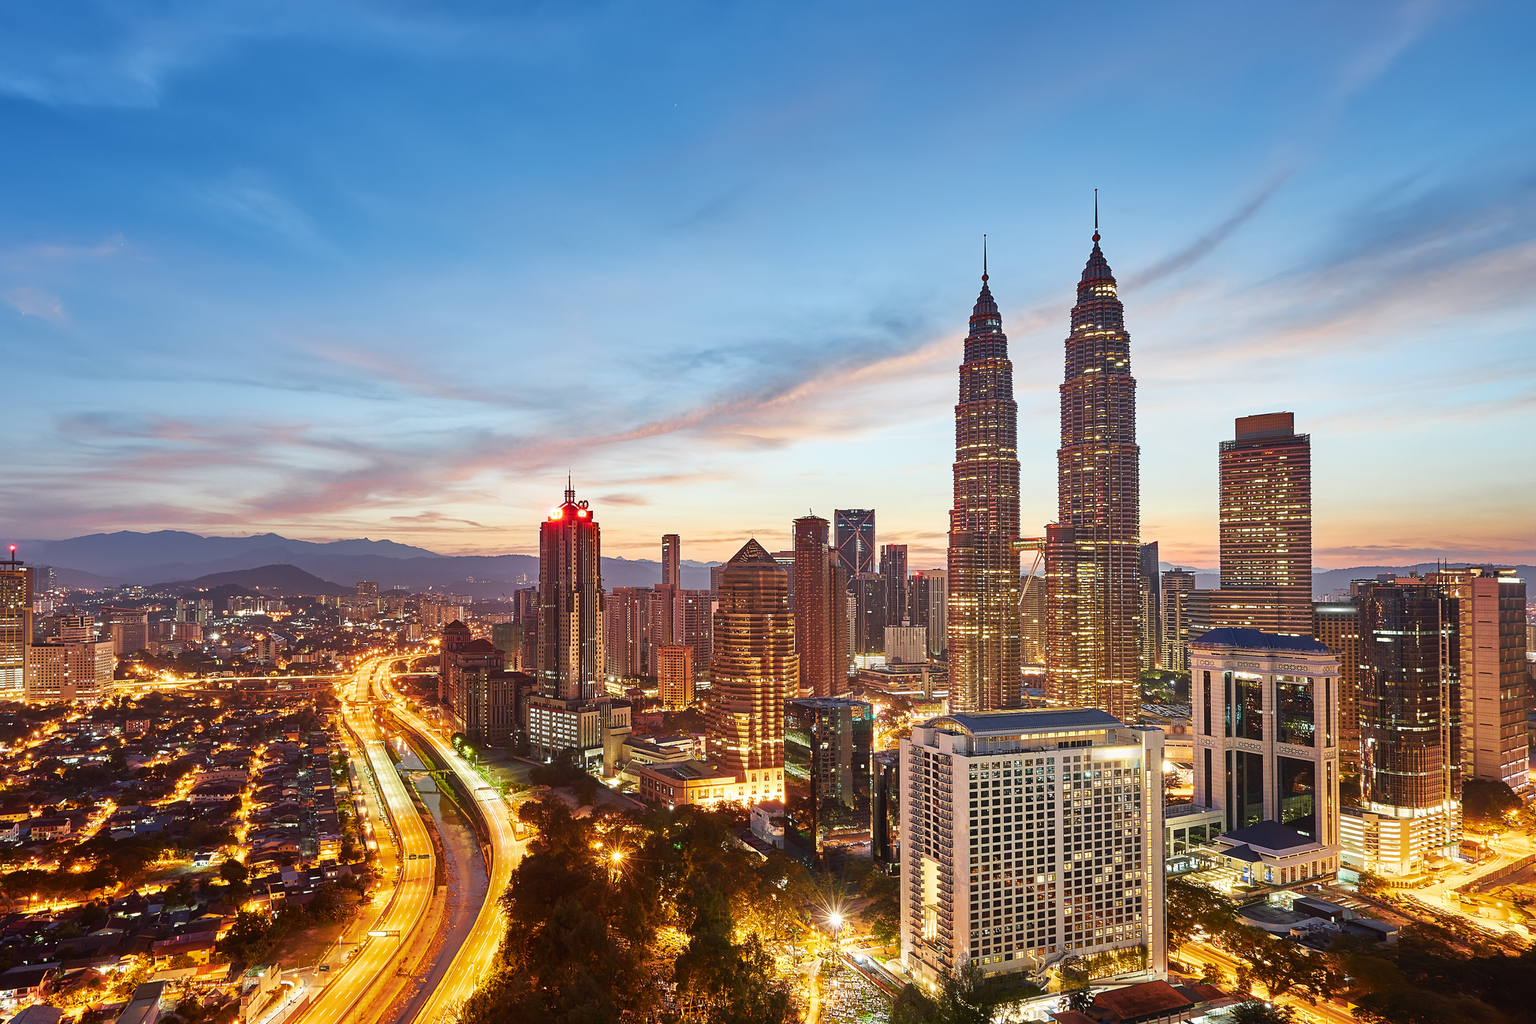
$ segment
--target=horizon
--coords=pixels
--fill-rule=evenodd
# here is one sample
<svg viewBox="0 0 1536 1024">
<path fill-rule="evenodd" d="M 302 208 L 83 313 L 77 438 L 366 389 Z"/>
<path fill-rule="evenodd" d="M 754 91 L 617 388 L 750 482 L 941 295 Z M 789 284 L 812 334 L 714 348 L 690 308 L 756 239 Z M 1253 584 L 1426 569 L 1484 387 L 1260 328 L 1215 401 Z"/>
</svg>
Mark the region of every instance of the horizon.
<svg viewBox="0 0 1536 1024">
<path fill-rule="evenodd" d="M 1141 450 L 1141 537 L 1173 565 L 1216 565 L 1216 450 L 1238 416 L 1287 409 L 1313 441 L 1314 561 L 1332 566 L 1535 561 L 1536 455 L 1514 441 L 1535 428 L 1536 105 L 1524 50 L 1536 11 L 1509 2 L 1457 7 L 1385 2 L 1241 12 L 1210 3 L 1168 12 L 1114 4 L 1086 30 L 1074 12 L 991 4 L 961 20 L 938 6 L 770 12 L 679 6 L 509 13 L 473 4 L 274 10 L 270 19 L 182 4 L 168 33 L 159 15 L 42 13 L 7 25 L 0 117 L 23 160 L 0 169 L 10 212 L 0 252 L 0 327 L 7 351 L 11 441 L 0 461 L 0 532 L 53 540 L 116 530 L 390 539 L 446 554 L 535 553 L 538 525 L 570 473 L 602 525 L 607 554 L 646 561 L 664 533 L 679 533 L 690 561 L 723 561 L 750 536 L 779 551 L 803 509 L 875 508 L 878 543 L 907 543 L 913 565 L 942 565 L 950 499 L 956 370 L 988 236 L 989 271 L 1015 366 L 1023 535 L 1037 535 L 1056 515 L 1057 390 L 1074 286 L 1091 246 L 1094 189 L 1100 189 L 1103 245 L 1125 301 Z M 994 59 L 974 59 L 979 22 Z"/>
</svg>

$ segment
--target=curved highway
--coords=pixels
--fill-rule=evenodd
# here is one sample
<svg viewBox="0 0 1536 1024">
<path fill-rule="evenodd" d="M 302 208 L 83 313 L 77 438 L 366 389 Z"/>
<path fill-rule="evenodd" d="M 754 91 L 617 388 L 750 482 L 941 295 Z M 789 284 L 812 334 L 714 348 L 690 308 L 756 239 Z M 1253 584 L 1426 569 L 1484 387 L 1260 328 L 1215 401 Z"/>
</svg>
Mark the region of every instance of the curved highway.
<svg viewBox="0 0 1536 1024">
<path fill-rule="evenodd" d="M 488 867 L 489 882 L 486 898 L 468 936 L 456 953 L 445 978 L 423 1006 L 416 1019 L 421 1024 L 450 1020 L 477 988 L 504 938 L 505 924 L 500 898 L 510 883 L 511 874 L 521 856 L 511 823 L 511 809 L 502 796 L 424 720 L 410 708 L 408 701 L 390 686 L 389 661 L 375 664 L 371 670 L 377 689 L 392 700 L 392 709 L 397 719 L 430 745 L 438 762 L 453 769 L 465 792 L 475 795 L 491 846 Z"/>
<path fill-rule="evenodd" d="M 349 726 L 362 741 L 371 772 L 386 807 L 399 854 L 400 871 L 396 888 L 365 944 L 333 978 L 314 1003 L 301 1013 L 302 1024 L 343 1024 L 369 1009 L 397 977 L 407 948 L 420 927 L 435 894 L 435 855 L 430 836 L 393 762 L 368 703 L 370 672 L 359 670 L 353 692 L 343 704 L 343 714 Z"/>
</svg>

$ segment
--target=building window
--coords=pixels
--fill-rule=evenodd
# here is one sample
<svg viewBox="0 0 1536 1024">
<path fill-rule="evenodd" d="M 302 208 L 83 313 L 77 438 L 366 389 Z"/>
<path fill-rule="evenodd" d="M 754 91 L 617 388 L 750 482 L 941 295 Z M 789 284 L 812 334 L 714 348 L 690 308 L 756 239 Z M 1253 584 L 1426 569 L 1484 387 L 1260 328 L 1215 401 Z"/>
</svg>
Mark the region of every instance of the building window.
<svg viewBox="0 0 1536 1024">
<path fill-rule="evenodd" d="M 1202 689 L 1204 734 L 1208 736 L 1213 735 L 1212 726 L 1211 671 L 1204 671 Z"/>
<path fill-rule="evenodd" d="M 1283 743 L 1310 747 L 1315 745 L 1315 712 L 1310 681 L 1302 678 L 1277 675 L 1275 682 L 1277 717 L 1277 739 Z"/>
</svg>

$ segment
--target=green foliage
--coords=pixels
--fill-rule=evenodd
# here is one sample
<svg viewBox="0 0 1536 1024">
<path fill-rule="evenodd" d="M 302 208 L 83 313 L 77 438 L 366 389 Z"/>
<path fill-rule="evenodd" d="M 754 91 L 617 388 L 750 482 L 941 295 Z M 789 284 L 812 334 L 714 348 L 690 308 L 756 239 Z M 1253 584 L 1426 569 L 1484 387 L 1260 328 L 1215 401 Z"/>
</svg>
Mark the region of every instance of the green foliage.
<svg viewBox="0 0 1536 1024">
<path fill-rule="evenodd" d="M 1501 780 L 1470 779 L 1463 783 L 1462 802 L 1463 817 L 1466 821 L 1484 825 L 1503 826 L 1512 823 L 1524 810 L 1524 805 L 1520 798 Z"/>
<path fill-rule="evenodd" d="M 1257 1000 L 1250 1000 L 1235 1005 L 1227 1010 L 1227 1020 L 1234 1024 L 1292 1024 L 1296 1019 L 1295 1011 L 1290 1007 L 1275 1005 Z"/>
<path fill-rule="evenodd" d="M 1175 950 L 1193 937 L 1197 929 L 1212 937 L 1229 934 L 1241 927 L 1231 900 L 1215 889 L 1188 875 L 1172 875 L 1165 882 L 1166 904 L 1166 916 L 1170 949 Z"/>
<path fill-rule="evenodd" d="M 900 917 L 900 883 L 897 876 L 889 874 L 878 867 L 872 867 L 860 882 L 860 894 L 870 900 L 863 913 L 872 935 L 878 943 L 887 944 L 899 939 Z"/>
<path fill-rule="evenodd" d="M 914 985 L 907 985 L 894 1002 L 890 1018 L 891 1024 L 989 1024 L 999 1004 L 995 990 L 988 983 L 978 964 L 972 961 L 966 964 L 959 973 L 948 977 L 937 999 L 930 998 Z"/>
<path fill-rule="evenodd" d="M 688 807 L 673 813 L 655 811 L 642 821 L 616 816 L 574 818 L 562 801 L 524 803 L 519 814 L 538 830 L 503 899 L 508 921 L 506 938 L 492 977 L 461 1010 L 460 1024 L 521 1024 L 525 1021 L 581 1022 L 664 1016 L 678 1022 L 776 1024 L 789 1018 L 789 997 L 774 968 L 773 945 L 804 935 L 804 912 L 786 902 L 812 891 L 802 869 L 773 858 L 764 866 L 734 845 L 724 817 Z M 672 1006 L 663 1005 L 670 987 Z"/>
<path fill-rule="evenodd" d="M 549 764 L 535 766 L 530 773 L 530 782 L 535 785 L 545 785 L 555 788 L 569 788 L 573 790 L 580 806 L 595 805 L 597 790 L 599 782 L 579 765 L 579 753 L 572 748 L 559 753 Z"/>
<path fill-rule="evenodd" d="M 231 858 L 223 861 L 219 867 L 219 876 L 227 882 L 246 882 L 249 876 L 249 869 L 241 862 Z"/>
</svg>

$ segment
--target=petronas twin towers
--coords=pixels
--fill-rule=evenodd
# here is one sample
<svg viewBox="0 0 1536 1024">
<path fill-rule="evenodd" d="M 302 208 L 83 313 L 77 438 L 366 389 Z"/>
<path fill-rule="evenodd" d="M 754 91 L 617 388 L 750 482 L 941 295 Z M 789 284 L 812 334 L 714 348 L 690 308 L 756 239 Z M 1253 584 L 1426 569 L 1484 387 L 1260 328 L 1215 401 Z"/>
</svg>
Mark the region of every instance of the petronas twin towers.
<svg viewBox="0 0 1536 1024">
<path fill-rule="evenodd" d="M 1065 350 L 1065 375 L 1060 390 L 1061 432 L 1058 453 L 1058 521 L 1047 527 L 1045 540 L 1020 538 L 1016 407 L 1006 337 L 986 273 L 970 321 L 956 407 L 956 452 L 949 538 L 949 617 L 950 703 L 954 711 L 982 711 L 1020 706 L 1020 549 L 1045 547 L 1047 688 L 1056 704 L 1101 709 L 1134 722 L 1139 695 L 1139 451 L 1135 437 L 1135 380 L 1130 374 L 1129 341 L 1114 278 L 1102 251 L 1096 225 L 1093 248 L 1080 280 Z"/>
</svg>

